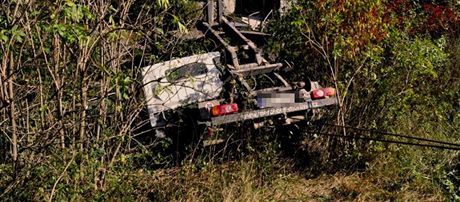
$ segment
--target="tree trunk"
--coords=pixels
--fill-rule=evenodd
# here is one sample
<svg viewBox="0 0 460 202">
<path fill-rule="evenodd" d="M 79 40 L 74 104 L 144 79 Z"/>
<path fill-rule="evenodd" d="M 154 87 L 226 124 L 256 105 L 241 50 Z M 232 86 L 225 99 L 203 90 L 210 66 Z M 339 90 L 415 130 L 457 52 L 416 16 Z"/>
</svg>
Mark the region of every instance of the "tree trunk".
<svg viewBox="0 0 460 202">
<path fill-rule="evenodd" d="M 17 133 L 16 118 L 14 96 L 14 88 L 13 84 L 14 76 L 14 60 L 12 52 L 10 55 L 9 66 L 9 77 L 8 82 L 10 106 L 10 118 L 12 130 L 12 158 L 15 163 L 18 159 L 17 144 Z"/>
</svg>

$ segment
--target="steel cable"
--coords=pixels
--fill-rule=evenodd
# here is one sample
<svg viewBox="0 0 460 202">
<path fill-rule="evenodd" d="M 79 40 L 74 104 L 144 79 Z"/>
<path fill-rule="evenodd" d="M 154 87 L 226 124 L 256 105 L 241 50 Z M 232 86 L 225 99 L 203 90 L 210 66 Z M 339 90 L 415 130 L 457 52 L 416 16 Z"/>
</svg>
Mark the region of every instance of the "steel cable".
<svg viewBox="0 0 460 202">
<path fill-rule="evenodd" d="M 325 125 L 349 129 L 355 130 L 364 131 L 376 134 L 381 134 L 386 136 L 401 137 L 403 138 L 417 140 L 422 141 L 435 143 L 448 145 L 453 146 L 460 147 L 460 144 L 436 140 L 412 136 L 401 134 L 393 133 L 382 131 L 371 129 L 367 129 L 359 128 L 348 126 L 339 125 L 329 124 L 322 124 Z"/>
<path fill-rule="evenodd" d="M 326 136 L 337 137 L 351 139 L 358 139 L 370 141 L 376 141 L 390 143 L 408 145 L 416 146 L 427 147 L 442 149 L 456 150 L 460 150 L 460 144 L 442 141 L 423 138 L 401 134 L 393 133 L 382 131 L 370 129 L 366 129 L 348 126 L 329 124 L 322 124 L 325 125 L 340 128 L 344 128 L 353 130 L 361 131 L 361 135 L 341 135 L 321 132 L 319 131 L 310 131 L 308 132 Z M 368 137 L 363 136 L 363 131 L 375 134 L 380 134 L 389 137 L 396 137 L 405 138 L 405 139 L 418 141 L 420 142 L 414 142 L 394 140 L 378 138 Z M 435 144 L 428 144 L 433 143 Z"/>
<path fill-rule="evenodd" d="M 349 136 L 341 135 L 326 133 L 315 131 L 308 131 L 311 133 L 327 136 L 334 137 L 346 138 L 351 139 L 359 139 L 371 141 L 375 141 L 382 142 L 398 144 L 409 145 L 413 146 L 428 147 L 441 149 L 456 150 L 460 150 L 460 147 L 455 147 L 439 145 L 430 144 L 426 144 L 409 142 L 400 141 L 392 140 L 381 139 L 368 137 L 358 136 Z"/>
</svg>

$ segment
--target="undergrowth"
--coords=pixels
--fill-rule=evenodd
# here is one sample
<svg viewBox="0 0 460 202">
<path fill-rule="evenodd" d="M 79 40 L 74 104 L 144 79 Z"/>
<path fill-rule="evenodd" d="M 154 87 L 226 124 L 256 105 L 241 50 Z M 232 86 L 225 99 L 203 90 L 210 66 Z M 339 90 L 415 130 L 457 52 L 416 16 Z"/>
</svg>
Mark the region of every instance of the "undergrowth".
<svg viewBox="0 0 460 202">
<path fill-rule="evenodd" d="M 42 200 L 75 201 L 345 201 L 460 201 L 460 158 L 457 152 L 364 141 L 348 141 L 338 138 L 328 138 L 289 127 L 255 131 L 246 125 L 230 126 L 225 134 L 229 144 L 208 149 L 195 146 L 190 130 L 178 128 L 185 136 L 157 139 L 149 125 L 143 96 L 140 67 L 188 55 L 220 50 L 220 46 L 207 39 L 185 40 L 186 36 L 203 17 L 202 9 L 195 1 L 177 0 L 135 1 L 126 0 L 93 2 L 68 0 L 53 2 L 39 0 L 35 1 L 5 1 L 0 7 L 0 199 L 7 201 L 38 201 Z M 459 5 L 445 1 L 390 1 L 368 0 L 345 1 L 325 0 L 321 1 L 298 1 L 289 13 L 271 22 L 268 31 L 273 34 L 265 52 L 273 62 L 285 62 L 295 69 L 291 72 L 283 72 L 288 78 L 305 81 L 312 79 L 337 89 L 340 106 L 336 109 L 328 109 L 323 121 L 327 123 L 345 124 L 365 128 L 376 128 L 387 131 L 458 143 L 460 132 L 460 72 Z M 329 127 L 320 128 L 334 133 Z"/>
</svg>

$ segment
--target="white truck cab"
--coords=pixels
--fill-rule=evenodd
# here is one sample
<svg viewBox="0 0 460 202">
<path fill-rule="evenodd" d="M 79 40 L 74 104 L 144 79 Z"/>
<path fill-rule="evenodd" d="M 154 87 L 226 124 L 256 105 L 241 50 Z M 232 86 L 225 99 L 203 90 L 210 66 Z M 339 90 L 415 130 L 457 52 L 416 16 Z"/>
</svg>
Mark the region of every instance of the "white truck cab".
<svg viewBox="0 0 460 202">
<path fill-rule="evenodd" d="M 220 78 L 221 73 L 215 64 L 215 60 L 220 58 L 220 52 L 211 52 L 209 53 L 201 54 L 183 58 L 168 61 L 148 66 L 143 68 L 143 80 L 145 97 L 147 104 L 148 111 L 152 127 L 161 126 L 160 117 L 162 113 L 168 110 L 172 110 L 186 105 L 213 99 L 219 96 L 222 90 L 223 83 Z"/>
</svg>

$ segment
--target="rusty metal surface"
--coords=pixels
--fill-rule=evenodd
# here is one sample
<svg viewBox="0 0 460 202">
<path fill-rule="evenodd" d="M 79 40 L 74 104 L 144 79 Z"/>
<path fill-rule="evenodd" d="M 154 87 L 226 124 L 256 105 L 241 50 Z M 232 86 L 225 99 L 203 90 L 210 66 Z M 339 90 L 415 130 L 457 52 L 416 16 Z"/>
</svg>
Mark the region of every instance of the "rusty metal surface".
<svg viewBox="0 0 460 202">
<path fill-rule="evenodd" d="M 283 114 L 311 109 L 319 108 L 323 107 L 337 104 L 337 98 L 327 98 L 319 100 L 314 100 L 307 102 L 303 103 L 293 104 L 290 106 L 286 107 L 274 108 L 270 108 L 251 111 L 217 117 L 212 118 L 211 122 L 214 126 L 231 123 L 267 117 Z"/>
<path fill-rule="evenodd" d="M 275 63 L 277 64 L 272 64 L 261 66 L 250 67 L 238 69 L 239 70 L 232 71 L 232 73 L 237 74 L 244 77 L 249 76 L 259 75 L 262 74 L 269 73 L 282 67 L 282 64 L 280 63 Z"/>
<path fill-rule="evenodd" d="M 230 53 L 232 61 L 232 65 L 237 69 L 241 68 L 238 60 L 238 57 L 236 53 L 236 48 L 227 43 L 219 34 L 216 30 L 213 29 L 211 25 L 207 23 L 203 23 L 203 24 L 213 36 L 215 38 L 224 46 L 227 51 L 228 52 Z"/>
<path fill-rule="evenodd" d="M 247 38 L 235 27 L 224 17 L 221 18 L 222 22 L 227 26 L 242 40 L 251 48 L 255 55 L 256 60 L 257 64 L 261 65 L 263 63 L 263 59 L 260 53 L 260 52 L 254 42 L 253 42 Z"/>
</svg>

